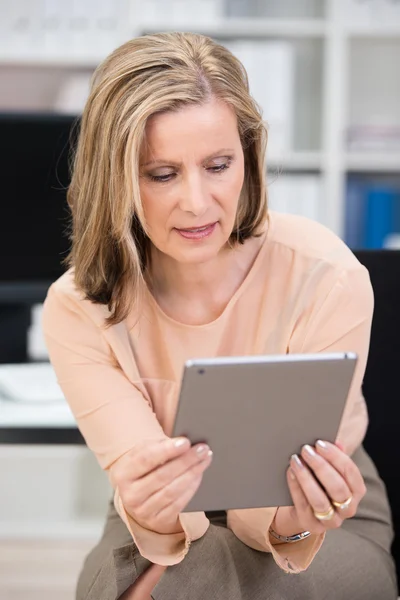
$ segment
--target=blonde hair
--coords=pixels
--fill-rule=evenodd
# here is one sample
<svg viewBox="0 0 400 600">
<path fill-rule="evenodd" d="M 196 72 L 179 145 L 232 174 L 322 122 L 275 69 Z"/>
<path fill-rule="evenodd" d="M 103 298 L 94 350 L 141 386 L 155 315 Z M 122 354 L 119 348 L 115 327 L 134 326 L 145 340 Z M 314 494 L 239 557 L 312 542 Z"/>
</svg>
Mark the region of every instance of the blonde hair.
<svg viewBox="0 0 400 600">
<path fill-rule="evenodd" d="M 76 286 L 93 302 L 107 305 L 110 312 L 106 325 L 117 324 L 125 318 L 139 297 L 143 282 L 149 244 L 139 189 L 139 157 L 147 120 L 156 113 L 179 110 L 186 105 L 203 104 L 214 97 L 228 104 L 237 115 L 238 129 L 244 153 L 245 177 L 237 212 L 236 225 L 230 237 L 231 244 L 242 243 L 250 237 L 258 235 L 267 217 L 267 195 L 265 179 L 265 156 L 267 132 L 258 107 L 249 93 L 247 75 L 241 63 L 224 47 L 205 36 L 189 33 L 161 33 L 132 39 L 115 50 L 98 66 L 92 78 L 90 93 L 81 118 L 78 140 L 71 163 L 72 175 L 67 197 L 72 213 L 71 250 L 65 262 L 69 267 L 73 267 Z"/>
</svg>

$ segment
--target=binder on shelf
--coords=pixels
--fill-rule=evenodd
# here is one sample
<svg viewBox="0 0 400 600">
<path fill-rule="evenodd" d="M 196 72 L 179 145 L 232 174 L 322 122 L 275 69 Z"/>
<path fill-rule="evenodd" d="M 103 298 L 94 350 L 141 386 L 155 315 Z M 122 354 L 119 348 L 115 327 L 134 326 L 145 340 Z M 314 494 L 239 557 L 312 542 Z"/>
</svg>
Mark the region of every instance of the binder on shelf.
<svg viewBox="0 0 400 600">
<path fill-rule="evenodd" d="M 243 64 L 248 73 L 250 92 L 262 110 L 263 116 L 268 125 L 269 134 L 268 145 L 268 156 L 276 158 L 280 158 L 284 153 L 292 150 L 293 144 L 293 135 L 294 99 L 295 95 L 294 80 L 295 59 L 293 46 L 290 42 L 282 41 L 273 41 L 267 42 L 242 40 L 232 42 L 226 45 Z"/>
<path fill-rule="evenodd" d="M 189 23 L 193 23 L 194 26 L 200 27 L 215 26 L 224 16 L 225 0 L 191 0 L 187 10 L 190 11 L 189 18 Z"/>
<path fill-rule="evenodd" d="M 56 59 L 60 57 L 63 61 L 69 58 L 95 59 L 106 55 L 119 45 L 120 41 L 129 30 L 126 21 L 129 0 L 73 0 L 66 2 L 59 0 L 14 0 L 7 9 L 0 2 L 0 45 L 3 55 L 18 58 Z"/>
<path fill-rule="evenodd" d="M 345 241 L 350 248 L 359 249 L 400 248 L 400 183 L 389 181 L 379 181 L 364 177 L 350 177 L 347 184 L 345 208 Z"/>
<path fill-rule="evenodd" d="M 271 181 L 268 186 L 269 202 L 269 207 L 278 212 L 301 215 L 312 220 L 321 222 L 324 218 L 321 209 L 321 186 L 320 177 L 316 175 L 299 174 L 279 175 Z"/>
<path fill-rule="evenodd" d="M 7 5 L 7 9 L 2 8 L 3 18 L 5 15 L 5 24 L 3 25 L 6 29 L 5 39 L 3 40 L 2 45 L 7 54 L 13 57 L 23 57 L 35 55 L 41 43 L 39 26 L 40 18 L 40 8 L 41 4 L 40 0 L 14 0 Z M 4 15 L 4 9 L 9 13 Z"/>
<path fill-rule="evenodd" d="M 238 18 L 279 18 L 277 19 L 289 18 L 293 19 L 305 17 L 306 18 L 319 16 L 321 3 L 320 0 L 230 0 L 226 0 L 226 9 L 229 17 Z"/>
<path fill-rule="evenodd" d="M 377 24 L 386 25 L 400 24 L 400 3 L 396 0 L 344 0 L 342 3 L 342 17 L 349 22 L 356 23 L 360 25 L 373 26 Z"/>
<path fill-rule="evenodd" d="M 400 223 L 396 223 L 396 216 L 395 203 L 398 202 L 398 192 L 392 185 L 375 185 L 367 190 L 366 203 L 366 217 L 365 246 L 370 249 L 385 248 L 388 237 L 397 231 L 400 233 Z"/>
<path fill-rule="evenodd" d="M 296 177 L 302 182 L 301 188 L 300 205 L 300 214 L 313 220 L 317 221 L 321 221 L 323 216 L 321 209 L 321 188 L 320 177 L 316 175 L 300 175 Z"/>
<path fill-rule="evenodd" d="M 346 19 L 347 22 L 351 23 L 355 23 L 363 25 L 369 25 L 373 23 L 377 4 L 376 0 L 342 0 L 341 5 L 341 9 L 342 19 Z"/>
<path fill-rule="evenodd" d="M 192 4 L 191 0 L 170 0 L 166 3 L 169 5 L 168 18 L 168 25 L 179 28 L 184 27 L 191 21 L 190 14 L 190 9 Z"/>
<path fill-rule="evenodd" d="M 133 0 L 131 5 L 130 18 L 131 27 L 134 31 L 138 31 L 142 28 L 145 29 L 154 27 L 154 23 L 160 22 L 160 21 L 164 22 L 168 15 L 165 9 L 168 3 L 161 0 L 147 0 L 145 1 Z"/>
<path fill-rule="evenodd" d="M 94 22 L 97 6 L 92 0 L 70 0 L 69 5 L 68 25 L 67 29 L 68 33 L 68 45 L 72 56 L 94 56 L 97 52 L 96 44 L 94 34 Z"/>
<path fill-rule="evenodd" d="M 353 176 L 348 179 L 347 183 L 345 205 L 345 212 L 344 241 L 351 249 L 359 249 L 364 247 L 364 191 L 365 183 L 363 179 Z"/>
<path fill-rule="evenodd" d="M 245 1 L 241 0 L 227 0 L 226 7 L 227 16 L 233 18 L 250 18 L 255 16 L 256 12 L 256 0 L 249 0 Z"/>
<path fill-rule="evenodd" d="M 42 33 L 42 39 L 41 52 L 46 56 L 53 56 L 51 57 L 64 56 L 68 51 L 68 24 L 69 6 L 67 2 L 60 2 L 57 0 L 44 0 L 42 12 L 40 16 L 40 29 Z"/>
<path fill-rule="evenodd" d="M 122 43 L 121 37 L 123 33 L 123 27 L 125 11 L 124 12 L 125 4 L 124 0 L 98 0 L 93 7 L 94 17 L 94 35 L 97 47 L 97 51 L 100 55 L 106 56 Z"/>
<path fill-rule="evenodd" d="M 134 0 L 131 4 L 131 15 L 130 20 L 134 31 L 159 29 L 165 27 L 189 30 L 193 27 L 194 32 L 200 27 L 215 26 L 218 21 L 224 16 L 224 0 L 148 0 L 141 2 Z"/>
</svg>

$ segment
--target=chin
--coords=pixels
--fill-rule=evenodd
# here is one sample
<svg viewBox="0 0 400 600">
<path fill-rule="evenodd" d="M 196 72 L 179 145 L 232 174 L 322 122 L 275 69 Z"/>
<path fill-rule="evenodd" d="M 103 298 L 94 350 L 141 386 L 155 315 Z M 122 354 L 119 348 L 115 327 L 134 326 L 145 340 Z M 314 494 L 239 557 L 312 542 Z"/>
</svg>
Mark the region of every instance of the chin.
<svg viewBox="0 0 400 600">
<path fill-rule="evenodd" d="M 212 242 L 198 244 L 184 244 L 183 246 L 179 243 L 179 247 L 175 246 L 168 254 L 179 263 L 189 265 L 200 264 L 211 261 L 217 258 L 221 251 L 227 247 L 227 240 L 223 239 L 219 239 Z"/>
<path fill-rule="evenodd" d="M 185 252 L 179 252 L 174 253 L 174 257 L 177 262 L 183 264 L 191 265 L 200 264 L 211 261 L 217 257 L 221 249 L 222 248 L 216 247 L 210 247 L 208 248 L 193 248 Z"/>
</svg>

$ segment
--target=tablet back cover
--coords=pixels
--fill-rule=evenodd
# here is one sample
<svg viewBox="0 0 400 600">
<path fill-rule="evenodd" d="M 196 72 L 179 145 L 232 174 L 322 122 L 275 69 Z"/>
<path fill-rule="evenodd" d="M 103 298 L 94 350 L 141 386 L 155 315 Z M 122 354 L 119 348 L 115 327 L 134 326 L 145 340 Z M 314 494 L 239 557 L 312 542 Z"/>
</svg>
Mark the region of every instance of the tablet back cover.
<svg viewBox="0 0 400 600">
<path fill-rule="evenodd" d="M 192 443 L 207 442 L 214 453 L 211 465 L 204 474 L 201 485 L 184 511 L 205 511 L 292 505 L 286 479 L 286 472 L 292 453 L 299 453 L 303 444 L 314 445 L 317 439 L 335 441 L 357 360 L 355 354 L 327 355 L 294 355 L 217 359 L 190 361 L 185 368 L 173 436 L 186 435 Z M 258 363 L 248 363 L 255 359 Z"/>
</svg>

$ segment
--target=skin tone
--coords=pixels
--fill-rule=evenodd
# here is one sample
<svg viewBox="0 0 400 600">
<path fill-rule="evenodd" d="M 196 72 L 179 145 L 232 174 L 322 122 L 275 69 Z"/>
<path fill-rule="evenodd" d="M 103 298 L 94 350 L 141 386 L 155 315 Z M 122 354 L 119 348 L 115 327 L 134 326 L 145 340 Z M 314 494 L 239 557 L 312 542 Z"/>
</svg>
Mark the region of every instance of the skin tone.
<svg viewBox="0 0 400 600">
<path fill-rule="evenodd" d="M 244 158 L 235 114 L 227 105 L 214 101 L 202 106 L 187 107 L 180 111 L 155 116 L 147 123 L 146 142 L 142 152 L 140 170 L 140 190 L 151 242 L 152 269 L 150 286 L 153 294 L 163 311 L 173 318 L 188 324 L 201 324 L 214 320 L 222 311 L 245 277 L 262 243 L 261 238 L 254 239 L 232 251 L 226 243 L 233 229 L 244 176 Z M 212 234 L 203 236 L 200 231 L 196 239 L 184 237 L 184 229 L 201 227 L 209 224 L 213 227 Z"/>
<path fill-rule="evenodd" d="M 213 100 L 208 103 L 154 116 L 148 122 L 140 160 L 140 190 L 151 242 L 152 272 L 148 281 L 151 292 L 162 310 L 177 321 L 194 325 L 209 323 L 219 316 L 246 276 L 263 242 L 262 238 L 250 239 L 242 246 L 229 247 L 228 240 L 234 225 L 244 174 L 244 160 L 235 114 L 227 105 Z M 126 511 L 143 527 L 163 534 L 183 532 L 178 517 L 200 485 L 203 473 L 211 465 L 212 453 L 204 443 L 191 447 L 187 439 L 145 441 L 140 448 L 121 457 L 113 471 L 114 484 L 118 486 Z M 287 479 L 294 506 L 278 508 L 272 527 L 279 535 L 286 536 L 305 531 L 320 533 L 340 526 L 344 519 L 354 515 L 359 502 L 365 493 L 365 486 L 358 468 L 342 448 L 322 441 L 314 447 L 304 446 L 300 456 L 292 456 L 287 473 Z M 154 564 L 124 596 L 123 600 L 150 600 L 150 593 L 166 568 Z M 314 517 L 314 511 L 325 513 L 331 507 L 330 498 L 342 503 L 353 495 L 351 505 L 344 510 L 337 509 L 330 521 L 320 521 Z"/>
</svg>

